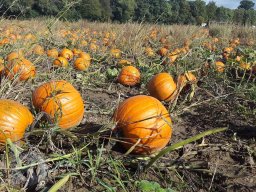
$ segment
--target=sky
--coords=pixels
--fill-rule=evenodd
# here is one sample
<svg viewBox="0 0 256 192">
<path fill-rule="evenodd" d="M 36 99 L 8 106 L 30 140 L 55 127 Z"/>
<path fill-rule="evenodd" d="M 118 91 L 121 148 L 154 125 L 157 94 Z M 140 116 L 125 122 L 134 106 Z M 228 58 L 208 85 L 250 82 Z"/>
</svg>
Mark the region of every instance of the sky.
<svg viewBox="0 0 256 192">
<path fill-rule="evenodd" d="M 209 1 L 213 1 L 217 3 L 216 4 L 219 6 L 223 6 L 229 8 L 234 9 L 238 7 L 240 3 L 240 0 L 209 0 L 205 0 L 207 4 Z M 256 0 L 254 0 L 253 1 L 256 5 Z"/>
</svg>

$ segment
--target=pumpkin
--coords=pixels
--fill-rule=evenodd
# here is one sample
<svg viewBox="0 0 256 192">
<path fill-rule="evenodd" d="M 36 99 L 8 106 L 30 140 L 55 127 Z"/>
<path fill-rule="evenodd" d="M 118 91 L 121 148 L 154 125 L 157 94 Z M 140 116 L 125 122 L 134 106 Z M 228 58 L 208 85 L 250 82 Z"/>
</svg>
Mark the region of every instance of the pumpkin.
<svg viewBox="0 0 256 192">
<path fill-rule="evenodd" d="M 36 70 L 34 65 L 28 60 L 24 58 L 20 58 L 22 59 L 15 59 L 8 62 L 5 68 L 5 76 L 9 78 L 9 79 L 13 79 L 14 77 L 14 76 L 18 75 L 20 81 L 24 81 L 29 79 L 35 77 L 36 73 Z"/>
<path fill-rule="evenodd" d="M 110 51 L 110 55 L 114 58 L 118 58 L 116 59 L 121 58 L 121 50 L 119 49 L 112 49 Z"/>
<path fill-rule="evenodd" d="M 179 75 L 177 79 L 177 84 L 178 88 L 182 88 L 186 86 L 187 85 L 189 84 L 187 83 L 194 84 L 197 82 L 197 79 L 194 74 L 190 72 L 186 72 L 186 73 Z"/>
<path fill-rule="evenodd" d="M 159 50 L 158 49 L 158 54 L 163 57 L 164 56 L 166 56 L 168 52 L 168 49 L 167 49 L 163 47 Z"/>
<path fill-rule="evenodd" d="M 0 99 L 0 143 L 5 143 L 7 138 L 9 138 L 14 142 L 19 140 L 23 138 L 25 131 L 28 126 L 32 124 L 33 120 L 33 116 L 29 110 L 24 106 L 18 102 L 11 100 L 4 99 Z"/>
<path fill-rule="evenodd" d="M 218 61 L 216 62 L 215 63 L 215 67 L 217 72 L 223 73 L 225 69 L 225 64 L 223 62 L 219 61 Z"/>
<path fill-rule="evenodd" d="M 172 133 L 172 128 L 171 126 L 172 122 L 168 112 L 161 102 L 153 97 L 144 95 L 138 95 L 125 100 L 118 107 L 114 115 L 114 119 L 117 124 L 115 129 L 120 131 L 122 135 L 124 142 L 122 143 L 125 148 L 128 149 L 137 144 L 132 152 L 138 154 L 150 154 L 159 151 L 167 145 L 171 137 Z"/>
<path fill-rule="evenodd" d="M 0 57 L 0 76 L 1 74 L 1 73 L 4 69 L 5 68 L 4 63 L 4 59 Z"/>
<path fill-rule="evenodd" d="M 242 62 L 241 62 L 239 66 L 241 69 L 246 70 L 250 70 L 251 68 L 251 64 L 250 63 Z"/>
<path fill-rule="evenodd" d="M 118 64 L 122 66 L 123 65 L 131 65 L 132 64 L 131 61 L 124 59 L 122 59 L 118 61 Z"/>
<path fill-rule="evenodd" d="M 73 58 L 73 52 L 70 50 L 66 48 L 65 48 L 60 52 L 59 56 L 66 58 L 68 60 L 72 60 Z"/>
<path fill-rule="evenodd" d="M 90 61 L 88 60 L 86 60 L 82 58 L 77 58 L 74 63 L 75 70 L 76 69 L 81 71 L 85 71 L 90 65 Z"/>
<path fill-rule="evenodd" d="M 86 60 L 91 61 L 91 57 L 90 54 L 83 52 L 82 52 L 77 55 L 79 56 L 77 57 L 82 58 Z"/>
<path fill-rule="evenodd" d="M 132 66 L 126 66 L 124 67 L 123 67 L 118 77 L 118 82 L 122 84 L 123 85 L 133 86 L 140 82 L 140 73 L 138 69 Z"/>
<path fill-rule="evenodd" d="M 60 57 L 56 58 L 53 62 L 53 65 L 56 66 L 63 67 L 67 67 L 69 63 L 67 59 L 64 57 Z"/>
<path fill-rule="evenodd" d="M 20 58 L 23 58 L 23 53 L 20 49 L 19 51 L 15 52 L 17 51 L 14 51 L 8 54 L 6 58 L 7 61 L 9 61 Z"/>
<path fill-rule="evenodd" d="M 57 49 L 53 48 L 54 49 L 47 50 L 47 56 L 53 58 L 57 58 L 59 54 Z"/>
<path fill-rule="evenodd" d="M 156 98 L 161 101 L 170 101 L 175 92 L 177 87 L 171 75 L 167 73 L 160 73 L 151 78 L 147 86 L 147 90 L 149 91 L 150 95 Z"/>
<path fill-rule="evenodd" d="M 155 54 L 152 48 L 151 47 L 147 47 L 146 49 L 145 47 L 145 54 L 149 57 L 153 57 Z"/>
<path fill-rule="evenodd" d="M 74 48 L 73 51 L 74 56 L 78 56 L 82 51 L 82 50 Z"/>
<path fill-rule="evenodd" d="M 83 100 L 79 92 L 69 83 L 63 80 L 58 81 L 51 81 L 43 84 L 34 90 L 32 96 L 32 101 L 34 106 L 37 110 L 42 111 L 46 113 L 51 117 L 51 121 L 56 124 L 63 129 L 68 129 L 79 125 L 83 117 L 84 111 L 84 107 Z"/>
<path fill-rule="evenodd" d="M 33 50 L 33 53 L 37 55 L 43 55 L 45 52 L 43 47 L 39 45 L 36 45 Z"/>
</svg>

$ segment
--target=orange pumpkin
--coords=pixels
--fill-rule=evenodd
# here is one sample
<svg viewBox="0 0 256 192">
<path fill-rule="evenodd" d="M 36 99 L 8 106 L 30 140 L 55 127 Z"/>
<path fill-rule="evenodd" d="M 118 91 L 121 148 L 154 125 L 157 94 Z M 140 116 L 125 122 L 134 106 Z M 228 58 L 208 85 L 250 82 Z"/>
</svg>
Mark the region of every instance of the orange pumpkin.
<svg viewBox="0 0 256 192">
<path fill-rule="evenodd" d="M 189 84 L 187 83 L 194 84 L 197 82 L 197 79 L 194 74 L 190 72 L 186 72 L 186 73 L 179 75 L 177 81 L 177 86 L 180 88 L 182 88 L 186 86 L 187 85 Z"/>
<path fill-rule="evenodd" d="M 6 58 L 7 61 L 9 61 L 20 58 L 23 58 L 23 53 L 20 49 L 19 51 L 15 52 L 17 51 L 14 51 L 8 54 Z"/>
<path fill-rule="evenodd" d="M 47 50 L 47 56 L 53 58 L 57 58 L 59 54 L 57 49 L 53 48 L 54 49 Z"/>
<path fill-rule="evenodd" d="M 116 59 L 121 58 L 121 50 L 119 49 L 112 49 L 110 51 L 110 55 L 114 58 L 118 58 Z"/>
<path fill-rule="evenodd" d="M 150 95 L 156 98 L 161 101 L 170 101 L 175 92 L 177 87 L 171 75 L 167 73 L 160 73 L 156 75 L 149 81 L 149 82 L 147 86 L 148 92 L 149 90 Z"/>
<path fill-rule="evenodd" d="M 81 71 L 85 71 L 90 65 L 90 61 L 88 60 L 86 60 L 82 58 L 77 58 L 74 63 L 75 70 L 76 69 Z"/>
<path fill-rule="evenodd" d="M 161 48 L 158 52 L 159 55 L 162 56 L 162 57 L 167 55 L 168 51 L 168 49 L 167 49 L 163 47 L 164 48 Z"/>
<path fill-rule="evenodd" d="M 222 73 L 224 72 L 225 68 L 225 64 L 223 62 L 219 61 L 218 61 L 216 62 L 215 63 L 216 71 Z"/>
<path fill-rule="evenodd" d="M 65 48 L 60 52 L 59 56 L 66 58 L 68 60 L 72 60 L 73 58 L 73 52 L 70 50 L 66 48 Z"/>
<path fill-rule="evenodd" d="M 144 95 L 138 95 L 125 100 L 118 107 L 114 115 L 114 119 L 117 123 L 116 130 L 120 130 L 124 142 L 122 143 L 127 150 L 136 144 L 137 144 L 132 152 L 138 154 L 151 154 L 155 152 L 159 151 L 167 145 L 171 137 L 172 133 L 172 128 L 171 126 L 172 122 L 168 112 L 162 103 L 153 97 Z"/>
<path fill-rule="evenodd" d="M 45 52 L 43 47 L 39 45 L 36 45 L 33 50 L 33 53 L 37 55 L 43 55 Z"/>
<path fill-rule="evenodd" d="M 20 81 L 24 81 L 29 79 L 35 77 L 36 73 L 36 70 L 34 65 L 28 60 L 24 58 L 20 58 L 22 59 L 15 59 L 8 62 L 5 68 L 5 77 L 6 75 L 9 79 L 13 79 L 14 77 L 14 76 L 18 75 Z"/>
<path fill-rule="evenodd" d="M 74 56 L 78 56 L 82 51 L 82 50 L 74 48 L 73 51 Z"/>
<path fill-rule="evenodd" d="M 4 63 L 4 59 L 0 57 L 0 76 L 1 74 L 1 73 L 4 69 L 5 68 Z"/>
<path fill-rule="evenodd" d="M 91 61 L 91 57 L 90 54 L 83 52 L 82 52 L 77 55 L 79 56 L 77 57 L 82 58 L 86 60 Z"/>
<path fill-rule="evenodd" d="M 241 62 L 239 66 L 241 69 L 246 70 L 250 70 L 251 68 L 251 64 L 250 63 L 242 62 Z"/>
<path fill-rule="evenodd" d="M 67 59 L 64 57 L 60 57 L 56 58 L 53 62 L 53 65 L 61 67 L 67 67 L 69 63 Z"/>
<path fill-rule="evenodd" d="M 124 85 L 133 86 L 140 82 L 140 73 L 138 69 L 132 66 L 125 66 L 127 67 L 123 67 L 118 77 L 118 82 Z"/>
<path fill-rule="evenodd" d="M 84 111 L 84 105 L 83 100 L 79 92 L 69 83 L 63 80 L 59 81 L 51 81 L 43 84 L 33 91 L 32 100 L 34 107 L 40 111 L 46 112 L 51 118 L 51 122 L 58 124 L 60 128 L 64 129 L 68 129 L 79 125 L 83 117 Z"/>
<path fill-rule="evenodd" d="M 146 49 L 145 47 L 145 54 L 149 57 L 153 57 L 155 54 L 152 48 L 151 47 L 147 47 Z"/>
<path fill-rule="evenodd" d="M 18 102 L 11 100 L 4 99 L 0 99 L 0 143 L 5 143 L 7 138 L 9 138 L 14 142 L 19 140 L 23 138 L 26 128 L 30 125 L 31 125 L 33 121 L 33 117 L 30 111 L 24 106 Z"/>
<path fill-rule="evenodd" d="M 122 66 L 123 65 L 131 65 L 132 64 L 131 61 L 124 59 L 122 59 L 118 61 L 118 64 Z"/>
</svg>

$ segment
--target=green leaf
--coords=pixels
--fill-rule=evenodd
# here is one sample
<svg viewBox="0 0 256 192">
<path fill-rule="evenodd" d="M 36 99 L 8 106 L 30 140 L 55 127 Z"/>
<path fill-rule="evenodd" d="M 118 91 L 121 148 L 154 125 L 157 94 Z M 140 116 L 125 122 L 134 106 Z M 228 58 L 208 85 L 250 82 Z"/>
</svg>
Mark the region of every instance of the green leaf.
<svg viewBox="0 0 256 192">
<path fill-rule="evenodd" d="M 67 175 L 61 179 L 50 188 L 48 192 L 56 192 L 62 187 L 66 184 L 70 177 L 70 175 Z"/>
</svg>

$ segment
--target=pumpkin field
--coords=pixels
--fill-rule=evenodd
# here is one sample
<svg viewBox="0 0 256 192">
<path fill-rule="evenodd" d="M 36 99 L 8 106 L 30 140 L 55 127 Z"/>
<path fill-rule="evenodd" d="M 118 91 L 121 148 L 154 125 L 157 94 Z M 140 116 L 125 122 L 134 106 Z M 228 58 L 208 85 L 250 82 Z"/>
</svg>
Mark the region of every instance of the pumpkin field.
<svg viewBox="0 0 256 192">
<path fill-rule="evenodd" d="M 0 181 L 0 191 L 105 191 L 109 192 L 120 191 L 132 192 L 225 191 L 256 191 L 256 29 L 248 26 L 224 25 L 213 24 L 206 28 L 192 25 L 164 25 L 135 23 L 115 24 L 80 21 L 76 22 L 61 21 L 51 18 L 32 20 L 1 20 L 0 25 Z"/>
</svg>

